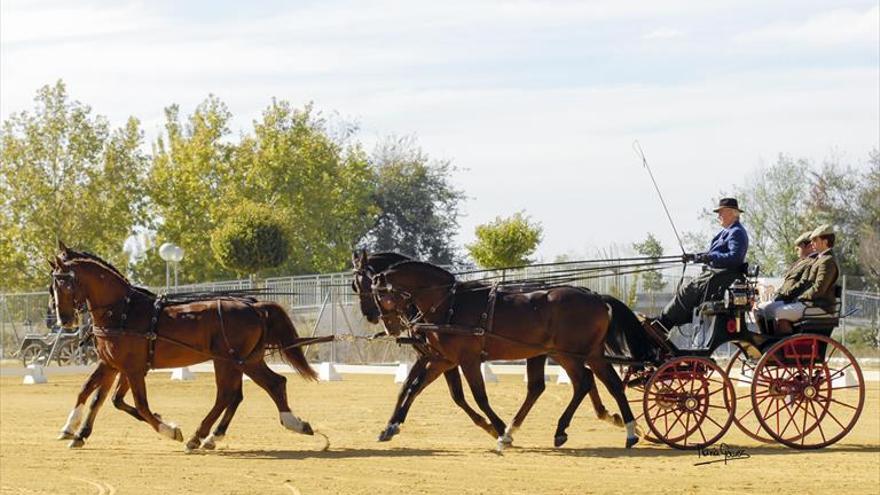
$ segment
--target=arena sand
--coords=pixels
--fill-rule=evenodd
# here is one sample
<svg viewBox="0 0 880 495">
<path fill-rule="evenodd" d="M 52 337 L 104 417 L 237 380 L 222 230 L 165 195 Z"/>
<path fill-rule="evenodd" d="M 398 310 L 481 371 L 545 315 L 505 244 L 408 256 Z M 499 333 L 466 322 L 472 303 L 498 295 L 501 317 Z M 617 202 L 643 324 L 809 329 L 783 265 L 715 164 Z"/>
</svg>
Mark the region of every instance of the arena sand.
<svg viewBox="0 0 880 495">
<path fill-rule="evenodd" d="M 870 381 L 865 410 L 854 431 L 838 444 L 820 451 L 800 452 L 779 446 L 759 444 L 732 428 L 723 442 L 744 449 L 750 458 L 696 467 L 697 454 L 644 443 L 631 450 L 623 449 L 624 431 L 597 420 L 587 399 L 569 429 L 569 442 L 561 450 L 551 447 L 556 420 L 570 398 L 570 386 L 550 384 L 515 439 L 516 446 L 499 455 L 493 452 L 495 442 L 479 429 L 452 403 L 442 380 L 432 385 L 416 402 L 400 435 L 387 444 L 375 441 L 390 414 L 398 388 L 389 376 L 346 375 L 343 382 L 307 383 L 292 375 L 287 386 L 294 411 L 330 438 L 330 449 L 322 452 L 323 439 L 292 434 L 281 427 L 274 407 L 267 395 L 252 382 L 245 382 L 245 398 L 224 442 L 215 451 L 185 454 L 181 443 L 168 441 L 107 403 L 99 414 L 93 435 L 82 450 L 69 450 L 66 443 L 55 439 L 86 376 L 51 376 L 49 385 L 23 386 L 20 378 L 0 378 L 0 491 L 5 494 L 179 494 L 303 494 L 458 494 L 711 493 L 795 493 L 880 494 L 880 383 Z M 148 379 L 150 405 L 167 419 L 179 423 L 188 437 L 212 404 L 214 395 L 213 375 L 201 374 L 193 382 L 171 382 L 167 373 L 152 373 Z M 502 376 L 500 383 L 487 385 L 492 403 L 504 418 L 512 417 L 526 391 L 521 376 Z M 611 398 L 604 393 L 605 404 L 615 411 Z"/>
</svg>

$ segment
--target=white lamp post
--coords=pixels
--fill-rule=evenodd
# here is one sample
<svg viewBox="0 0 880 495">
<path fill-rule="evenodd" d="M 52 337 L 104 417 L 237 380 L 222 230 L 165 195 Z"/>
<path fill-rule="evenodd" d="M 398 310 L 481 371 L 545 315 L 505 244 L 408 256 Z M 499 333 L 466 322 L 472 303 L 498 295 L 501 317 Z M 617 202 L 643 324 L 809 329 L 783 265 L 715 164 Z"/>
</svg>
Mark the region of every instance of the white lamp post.
<svg viewBox="0 0 880 495">
<path fill-rule="evenodd" d="M 159 247 L 159 255 L 166 263 L 166 292 L 168 292 L 170 284 L 170 266 L 172 262 L 174 265 L 174 276 L 175 288 L 177 285 L 177 265 L 182 259 L 184 255 L 184 250 L 175 244 L 166 242 Z"/>
</svg>

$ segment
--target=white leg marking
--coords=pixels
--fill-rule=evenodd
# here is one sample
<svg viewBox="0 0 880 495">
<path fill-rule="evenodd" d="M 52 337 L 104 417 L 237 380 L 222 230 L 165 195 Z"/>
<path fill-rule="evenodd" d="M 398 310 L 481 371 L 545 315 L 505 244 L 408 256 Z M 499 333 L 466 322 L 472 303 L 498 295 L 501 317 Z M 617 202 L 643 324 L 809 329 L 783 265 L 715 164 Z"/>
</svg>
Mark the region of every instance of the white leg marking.
<svg viewBox="0 0 880 495">
<path fill-rule="evenodd" d="M 501 441 L 510 446 L 513 442 L 513 438 L 512 435 L 518 428 L 510 424 L 506 429 L 503 436 L 501 437 Z"/>
<path fill-rule="evenodd" d="M 174 440 L 177 438 L 176 435 L 177 426 L 173 424 L 167 424 L 163 422 L 159 424 L 159 433 L 164 436 L 170 439 Z"/>
<path fill-rule="evenodd" d="M 82 421 L 82 413 L 85 406 L 82 404 L 78 405 L 72 409 L 68 417 L 67 421 L 65 425 L 62 429 L 62 433 L 66 432 L 69 433 L 75 433 L 75 430 L 81 425 Z"/>
<path fill-rule="evenodd" d="M 636 438 L 635 427 L 636 424 L 634 420 L 625 424 L 626 430 L 627 438 Z"/>
<path fill-rule="evenodd" d="M 280 418 L 281 424 L 288 429 L 299 433 L 303 433 L 303 425 L 302 421 L 298 418 L 291 412 L 280 412 Z"/>
</svg>

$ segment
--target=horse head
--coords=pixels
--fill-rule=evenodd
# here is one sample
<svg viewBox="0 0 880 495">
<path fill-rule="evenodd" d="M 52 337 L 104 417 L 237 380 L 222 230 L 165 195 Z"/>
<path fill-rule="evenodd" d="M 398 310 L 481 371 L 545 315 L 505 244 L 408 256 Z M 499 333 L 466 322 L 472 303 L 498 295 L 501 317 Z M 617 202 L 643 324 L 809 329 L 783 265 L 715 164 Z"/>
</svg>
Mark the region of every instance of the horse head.
<svg viewBox="0 0 880 495">
<path fill-rule="evenodd" d="M 361 312 L 368 321 L 373 324 L 378 324 L 380 319 L 380 313 L 372 293 L 372 277 L 398 262 L 411 260 L 407 256 L 396 253 L 377 253 L 368 256 L 365 248 L 354 252 L 352 258 L 353 272 L 352 290 L 358 294 Z"/>
<path fill-rule="evenodd" d="M 112 305 L 126 297 L 130 286 L 125 278 L 110 264 L 91 254 L 78 252 L 68 248 L 59 240 L 60 253 L 48 262 L 52 268 L 52 284 L 51 289 L 55 304 L 55 308 L 59 323 L 63 328 L 70 328 L 75 324 L 77 311 L 84 306 L 91 310 Z"/>
</svg>

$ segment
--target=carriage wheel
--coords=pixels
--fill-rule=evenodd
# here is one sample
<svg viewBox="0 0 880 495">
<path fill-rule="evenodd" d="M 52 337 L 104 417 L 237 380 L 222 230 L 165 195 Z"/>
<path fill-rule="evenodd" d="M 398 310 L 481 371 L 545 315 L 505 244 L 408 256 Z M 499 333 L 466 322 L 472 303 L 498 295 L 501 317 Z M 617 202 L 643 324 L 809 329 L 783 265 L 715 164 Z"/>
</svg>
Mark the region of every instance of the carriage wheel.
<svg viewBox="0 0 880 495">
<path fill-rule="evenodd" d="M 32 364 L 40 364 L 46 347 L 38 343 L 32 343 L 28 345 L 21 351 L 20 355 L 22 362 L 25 367 Z"/>
<path fill-rule="evenodd" d="M 821 335 L 803 334 L 786 338 L 770 347 L 756 366 L 752 390 L 752 405 L 763 428 L 773 439 L 787 446 L 798 449 L 817 449 L 833 444 L 850 432 L 858 419 L 864 405 L 865 391 L 863 375 L 855 358 L 839 342 Z"/>
<path fill-rule="evenodd" d="M 774 440 L 765 433 L 752 405 L 752 384 L 756 363 L 750 360 L 742 349 L 738 349 L 731 358 L 725 372 L 733 384 L 737 404 L 736 412 L 733 416 L 733 421 L 741 431 L 751 438 L 764 443 L 770 443 Z"/>
<path fill-rule="evenodd" d="M 661 366 L 646 384 L 643 400 L 644 416 L 649 427 L 655 436 L 666 444 L 678 449 L 697 449 L 713 444 L 723 436 L 732 422 L 735 411 L 735 394 L 732 383 L 721 368 L 709 359 L 697 357 L 680 357 L 671 360 Z"/>
<path fill-rule="evenodd" d="M 81 357 L 77 342 L 71 341 L 62 345 L 57 351 L 56 360 L 59 366 L 74 365 L 79 364 Z"/>
</svg>

